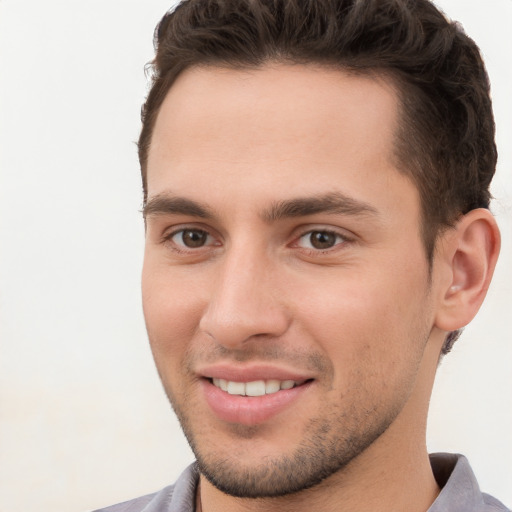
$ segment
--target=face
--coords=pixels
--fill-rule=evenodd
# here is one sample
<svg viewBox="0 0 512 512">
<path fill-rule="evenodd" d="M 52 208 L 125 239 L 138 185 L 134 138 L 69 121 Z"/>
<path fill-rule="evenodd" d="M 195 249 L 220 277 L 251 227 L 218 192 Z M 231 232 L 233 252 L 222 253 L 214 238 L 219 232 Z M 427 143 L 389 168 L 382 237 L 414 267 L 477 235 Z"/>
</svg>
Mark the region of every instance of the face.
<svg viewBox="0 0 512 512">
<path fill-rule="evenodd" d="M 397 100 L 392 86 L 383 80 L 314 67 L 277 65 L 249 71 L 214 68 L 191 69 L 181 75 L 166 97 L 156 122 L 148 162 L 148 203 L 145 210 L 147 227 L 143 283 L 143 303 L 150 343 L 162 382 L 198 459 L 202 472 L 216 487 L 229 494 L 249 497 L 285 495 L 314 485 L 345 468 L 395 428 L 413 398 L 434 317 L 427 260 L 420 235 L 420 207 L 416 187 L 393 164 L 393 136 L 397 122 Z"/>
</svg>

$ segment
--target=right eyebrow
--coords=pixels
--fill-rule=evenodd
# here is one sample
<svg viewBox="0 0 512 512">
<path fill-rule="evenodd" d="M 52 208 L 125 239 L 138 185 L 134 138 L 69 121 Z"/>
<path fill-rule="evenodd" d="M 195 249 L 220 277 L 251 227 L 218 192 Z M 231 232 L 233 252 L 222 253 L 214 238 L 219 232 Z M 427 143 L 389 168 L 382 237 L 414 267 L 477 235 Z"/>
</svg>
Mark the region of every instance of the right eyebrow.
<svg viewBox="0 0 512 512">
<path fill-rule="evenodd" d="M 174 196 L 167 194 L 160 194 L 151 198 L 144 206 L 142 212 L 144 219 L 150 216 L 154 216 L 170 214 L 178 214 L 185 215 L 207 219 L 211 219 L 213 215 L 212 211 L 207 207 L 189 199 Z"/>
</svg>

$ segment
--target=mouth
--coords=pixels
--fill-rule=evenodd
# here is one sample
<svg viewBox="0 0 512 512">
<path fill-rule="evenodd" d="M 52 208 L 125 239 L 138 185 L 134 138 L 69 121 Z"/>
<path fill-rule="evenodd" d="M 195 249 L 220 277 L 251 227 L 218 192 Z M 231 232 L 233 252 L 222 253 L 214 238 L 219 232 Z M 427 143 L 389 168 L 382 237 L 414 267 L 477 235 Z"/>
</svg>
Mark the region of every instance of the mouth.
<svg viewBox="0 0 512 512">
<path fill-rule="evenodd" d="M 258 397 L 266 395 L 271 395 L 283 390 L 289 390 L 311 381 L 311 379 L 301 381 L 269 379 L 267 380 L 257 380 L 245 382 L 234 381 L 218 378 L 209 378 L 208 380 L 216 387 L 225 392 L 231 395 L 245 396 L 250 397 Z"/>
<path fill-rule="evenodd" d="M 313 386 L 315 379 L 290 375 L 281 375 L 281 380 L 275 375 L 260 375 L 266 371 L 257 372 L 253 371 L 246 372 L 245 379 L 240 371 L 212 371 L 216 376 L 205 374 L 200 378 L 203 395 L 210 410 L 218 419 L 228 423 L 251 426 L 261 424 L 271 420 L 276 416 L 283 414 L 294 404 L 300 403 L 309 393 Z"/>
</svg>

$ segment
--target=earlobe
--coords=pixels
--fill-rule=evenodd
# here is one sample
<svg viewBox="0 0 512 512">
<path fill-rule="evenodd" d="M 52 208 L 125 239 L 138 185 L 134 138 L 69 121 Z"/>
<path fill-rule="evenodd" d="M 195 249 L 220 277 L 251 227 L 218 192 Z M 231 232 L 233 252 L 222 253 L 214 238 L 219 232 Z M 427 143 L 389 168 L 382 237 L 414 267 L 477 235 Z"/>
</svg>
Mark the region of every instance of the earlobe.
<svg viewBox="0 0 512 512">
<path fill-rule="evenodd" d="M 436 327 L 448 332 L 457 330 L 468 324 L 476 314 L 484 299 L 492 277 L 500 249 L 500 234 L 495 219 L 487 209 L 474 209 L 460 219 L 453 230 L 448 231 L 439 247 L 439 253 L 437 257 L 441 259 L 444 269 L 440 292 L 440 301 L 436 317 Z"/>
</svg>

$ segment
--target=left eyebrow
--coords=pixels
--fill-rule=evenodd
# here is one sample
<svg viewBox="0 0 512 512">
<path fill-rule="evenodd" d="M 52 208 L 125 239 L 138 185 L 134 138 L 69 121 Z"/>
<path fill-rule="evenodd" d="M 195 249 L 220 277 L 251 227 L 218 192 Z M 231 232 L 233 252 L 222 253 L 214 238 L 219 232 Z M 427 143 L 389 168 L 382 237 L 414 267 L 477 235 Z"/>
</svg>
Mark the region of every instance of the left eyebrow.
<svg viewBox="0 0 512 512">
<path fill-rule="evenodd" d="M 341 214 L 351 216 L 373 216 L 378 217 L 378 211 L 372 206 L 366 203 L 337 192 L 315 197 L 308 197 L 291 199 L 277 202 L 263 213 L 263 219 L 269 223 L 285 218 L 306 216 L 321 213 Z"/>
</svg>

